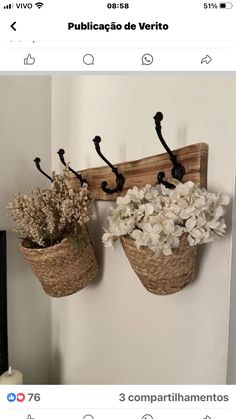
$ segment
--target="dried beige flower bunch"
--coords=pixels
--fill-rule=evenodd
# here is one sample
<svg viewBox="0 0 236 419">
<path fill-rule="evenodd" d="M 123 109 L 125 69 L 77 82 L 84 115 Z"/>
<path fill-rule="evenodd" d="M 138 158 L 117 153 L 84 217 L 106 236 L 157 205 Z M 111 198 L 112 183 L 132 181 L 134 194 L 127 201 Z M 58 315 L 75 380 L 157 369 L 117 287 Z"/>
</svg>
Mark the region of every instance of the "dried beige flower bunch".
<svg viewBox="0 0 236 419">
<path fill-rule="evenodd" d="M 12 220 L 16 222 L 19 228 L 16 231 L 24 237 L 24 244 L 27 243 L 27 247 L 48 247 L 60 242 L 66 237 L 80 237 L 82 226 L 88 222 L 91 211 L 92 198 L 89 193 L 87 187 L 82 187 L 75 191 L 69 186 L 68 181 L 69 172 L 67 168 L 60 174 L 52 173 L 53 180 L 51 188 L 46 189 L 42 189 L 35 187 L 31 189 L 29 196 L 19 193 L 13 195 L 12 201 L 8 206 Z"/>
</svg>

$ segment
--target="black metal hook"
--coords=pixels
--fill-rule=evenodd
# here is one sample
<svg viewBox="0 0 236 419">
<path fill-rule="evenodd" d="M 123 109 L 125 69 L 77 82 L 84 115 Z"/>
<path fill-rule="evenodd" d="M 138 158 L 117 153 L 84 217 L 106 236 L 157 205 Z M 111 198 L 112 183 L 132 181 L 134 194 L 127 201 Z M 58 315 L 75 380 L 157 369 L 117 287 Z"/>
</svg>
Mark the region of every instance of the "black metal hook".
<svg viewBox="0 0 236 419">
<path fill-rule="evenodd" d="M 98 154 L 106 163 L 112 170 L 116 177 L 116 181 L 117 187 L 113 189 L 107 188 L 107 184 L 108 185 L 106 181 L 101 182 L 101 188 L 104 192 L 108 194 L 112 194 L 117 193 L 122 191 L 125 182 L 125 178 L 120 172 L 119 174 L 118 168 L 117 168 L 110 163 L 104 156 L 101 151 L 100 148 L 101 137 L 96 135 L 93 141 L 95 145 L 95 148 Z"/>
<path fill-rule="evenodd" d="M 84 183 L 87 183 L 85 179 L 78 173 L 69 166 L 67 166 L 67 165 L 64 159 L 65 150 L 63 149 L 59 149 L 59 151 L 57 153 L 59 156 L 61 163 L 66 167 L 68 167 L 68 170 L 71 172 L 72 172 L 80 181 L 82 187 Z"/>
<path fill-rule="evenodd" d="M 166 143 L 162 135 L 161 130 L 161 122 L 163 119 L 163 115 L 161 112 L 157 112 L 155 116 L 154 115 L 155 124 L 155 128 L 158 136 L 163 146 L 169 155 L 171 160 L 173 164 L 173 167 L 171 173 L 172 173 L 172 177 L 180 181 L 181 181 L 185 173 L 185 169 L 177 160 L 177 158 L 170 149 Z M 163 184 L 168 188 L 170 188 L 174 189 L 175 187 L 176 186 L 164 180 L 165 176 L 165 172 L 159 172 L 157 176 L 158 184 L 162 183 Z"/>
<path fill-rule="evenodd" d="M 40 172 L 52 182 L 53 182 L 53 179 L 42 170 L 40 166 L 41 159 L 38 157 L 37 156 L 34 160 L 36 166 L 39 171 Z"/>
</svg>

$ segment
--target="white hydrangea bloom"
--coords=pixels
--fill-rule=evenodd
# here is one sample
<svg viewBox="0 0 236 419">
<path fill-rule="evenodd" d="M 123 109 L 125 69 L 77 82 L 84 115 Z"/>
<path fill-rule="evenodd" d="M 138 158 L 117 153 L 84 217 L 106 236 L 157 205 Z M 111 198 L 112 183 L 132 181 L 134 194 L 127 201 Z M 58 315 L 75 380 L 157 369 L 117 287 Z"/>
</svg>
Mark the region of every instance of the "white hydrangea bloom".
<svg viewBox="0 0 236 419">
<path fill-rule="evenodd" d="M 183 234 L 187 234 L 188 241 L 191 246 L 203 243 L 207 243 L 224 234 L 226 227 L 224 218 L 225 212 L 225 207 L 229 204 L 230 200 L 228 196 L 222 193 L 217 194 L 209 192 L 205 188 L 200 189 L 197 185 L 190 181 L 184 183 L 179 183 L 175 189 L 169 189 L 162 185 L 155 187 L 148 185 L 142 188 L 134 187 L 133 189 L 129 189 L 124 197 L 117 197 L 116 206 L 111 208 L 108 218 L 109 226 L 103 236 L 103 242 L 105 246 L 111 247 L 116 240 L 123 236 L 131 237 L 135 242 L 137 248 L 144 246 L 148 247 L 158 256 L 161 252 L 165 255 L 170 255 L 173 248 L 177 248 L 180 242 L 180 238 Z"/>
</svg>

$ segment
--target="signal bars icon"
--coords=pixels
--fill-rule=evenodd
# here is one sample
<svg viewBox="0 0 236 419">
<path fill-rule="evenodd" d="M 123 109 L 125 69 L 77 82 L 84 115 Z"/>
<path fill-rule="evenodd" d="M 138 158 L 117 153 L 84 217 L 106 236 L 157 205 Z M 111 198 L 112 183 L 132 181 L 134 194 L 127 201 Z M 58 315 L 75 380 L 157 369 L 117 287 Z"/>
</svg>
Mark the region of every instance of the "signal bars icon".
<svg viewBox="0 0 236 419">
<path fill-rule="evenodd" d="M 5 9 L 13 9 L 14 5 L 15 4 L 11 3 L 6 5 L 2 8 Z"/>
</svg>

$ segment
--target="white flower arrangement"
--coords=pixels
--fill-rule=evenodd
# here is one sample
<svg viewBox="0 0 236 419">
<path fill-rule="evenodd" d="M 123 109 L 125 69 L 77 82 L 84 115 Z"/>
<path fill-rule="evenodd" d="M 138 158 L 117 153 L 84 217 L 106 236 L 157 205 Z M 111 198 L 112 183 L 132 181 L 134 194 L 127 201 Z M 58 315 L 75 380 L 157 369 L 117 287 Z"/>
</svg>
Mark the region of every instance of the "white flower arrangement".
<svg viewBox="0 0 236 419">
<path fill-rule="evenodd" d="M 167 255 L 172 254 L 172 249 L 179 247 L 180 242 L 180 238 L 183 234 L 187 234 L 187 239 L 190 246 L 210 242 L 219 236 L 223 236 L 225 232 L 226 226 L 224 216 L 226 211 L 225 207 L 229 204 L 230 200 L 228 196 L 222 193 L 213 193 L 209 192 L 205 189 L 201 189 L 191 181 L 184 183 L 178 183 L 175 189 L 169 189 L 162 185 L 157 185 L 155 188 L 150 185 L 140 188 L 136 187 L 129 189 L 124 197 L 118 197 L 116 201 L 116 206 L 110 209 L 110 213 L 108 217 L 109 225 L 102 238 L 103 242 L 106 247 L 112 247 L 114 241 L 123 236 L 129 237 L 133 239 L 138 249 L 142 246 L 146 246 L 153 251 L 156 256 L 162 254 Z"/>
</svg>

